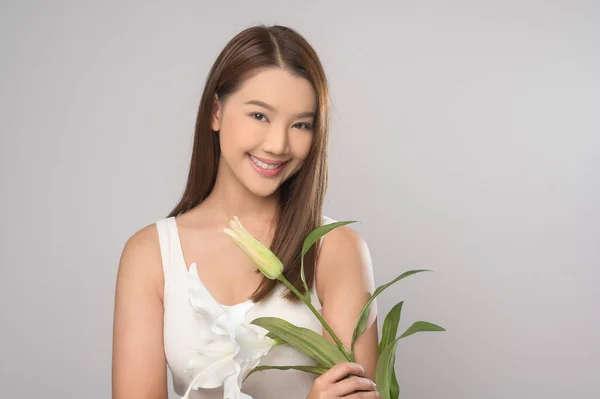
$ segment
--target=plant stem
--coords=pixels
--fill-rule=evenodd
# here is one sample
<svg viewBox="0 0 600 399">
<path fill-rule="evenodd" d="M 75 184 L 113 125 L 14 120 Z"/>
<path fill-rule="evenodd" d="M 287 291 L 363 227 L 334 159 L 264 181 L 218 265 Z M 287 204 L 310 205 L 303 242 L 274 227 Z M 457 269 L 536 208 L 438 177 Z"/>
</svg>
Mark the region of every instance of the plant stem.
<svg viewBox="0 0 600 399">
<path fill-rule="evenodd" d="M 284 284 L 297 296 L 307 305 L 312 312 L 317 318 L 336 343 L 338 348 L 347 360 L 353 362 L 354 360 L 352 355 L 348 353 L 348 352 L 341 342 L 340 340 L 327 323 L 323 318 L 321 314 L 315 309 L 310 300 L 310 297 L 306 297 L 299 292 L 282 274 L 278 279 Z M 309 293 L 306 294 L 309 296 Z"/>
</svg>

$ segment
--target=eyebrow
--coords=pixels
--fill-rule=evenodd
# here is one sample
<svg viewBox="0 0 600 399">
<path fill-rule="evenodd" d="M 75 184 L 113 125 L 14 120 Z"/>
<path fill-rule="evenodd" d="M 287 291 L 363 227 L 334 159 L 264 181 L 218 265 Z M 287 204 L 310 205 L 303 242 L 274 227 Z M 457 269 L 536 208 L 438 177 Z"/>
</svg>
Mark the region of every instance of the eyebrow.
<svg viewBox="0 0 600 399">
<path fill-rule="evenodd" d="M 254 105 L 260 106 L 273 112 L 276 112 L 276 109 L 272 106 L 262 101 L 258 100 L 251 100 L 246 102 L 245 103 L 245 104 Z M 314 117 L 315 113 L 311 111 L 307 112 L 303 112 L 296 115 L 296 116 L 300 118 L 307 117 Z"/>
</svg>

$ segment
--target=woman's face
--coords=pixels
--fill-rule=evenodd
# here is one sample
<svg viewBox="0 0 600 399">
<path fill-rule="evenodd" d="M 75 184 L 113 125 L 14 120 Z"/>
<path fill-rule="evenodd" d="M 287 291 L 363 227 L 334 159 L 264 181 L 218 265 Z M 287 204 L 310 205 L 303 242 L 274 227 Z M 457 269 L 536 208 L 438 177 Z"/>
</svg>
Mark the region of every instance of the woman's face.
<svg viewBox="0 0 600 399">
<path fill-rule="evenodd" d="M 268 196 L 274 193 L 282 183 L 297 172 L 308 155 L 313 139 L 313 126 L 317 103 L 315 91 L 309 81 L 280 68 L 263 69 L 246 80 L 241 87 L 222 102 L 215 101 L 212 120 L 212 130 L 219 131 L 221 151 L 219 171 L 236 179 L 252 193 L 259 196 Z"/>
</svg>

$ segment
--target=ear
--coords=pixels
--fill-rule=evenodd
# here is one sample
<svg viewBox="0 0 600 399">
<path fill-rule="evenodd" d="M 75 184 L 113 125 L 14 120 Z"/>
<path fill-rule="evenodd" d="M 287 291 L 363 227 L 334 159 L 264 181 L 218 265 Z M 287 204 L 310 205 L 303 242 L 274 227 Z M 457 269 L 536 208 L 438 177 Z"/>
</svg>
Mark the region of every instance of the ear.
<svg viewBox="0 0 600 399">
<path fill-rule="evenodd" d="M 221 122 L 222 106 L 220 102 L 219 101 L 217 94 L 215 93 L 213 100 L 213 102 L 211 112 L 211 127 L 213 131 L 219 131 L 221 128 Z"/>
</svg>

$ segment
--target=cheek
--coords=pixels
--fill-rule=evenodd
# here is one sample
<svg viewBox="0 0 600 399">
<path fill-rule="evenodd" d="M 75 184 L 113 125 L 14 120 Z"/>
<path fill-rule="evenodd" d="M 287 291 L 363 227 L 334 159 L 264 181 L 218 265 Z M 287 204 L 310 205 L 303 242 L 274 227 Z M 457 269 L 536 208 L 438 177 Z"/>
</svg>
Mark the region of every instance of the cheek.
<svg viewBox="0 0 600 399">
<path fill-rule="evenodd" d="M 221 131 L 221 141 L 224 152 L 233 152 L 246 151 L 255 146 L 254 138 L 258 137 L 256 130 L 256 126 L 243 115 L 241 116 L 231 117 L 223 121 L 223 125 Z"/>
<path fill-rule="evenodd" d="M 307 157 L 312 145 L 313 139 L 313 134 L 309 132 L 302 134 L 298 135 L 293 138 L 294 141 L 292 146 L 294 154 L 293 153 L 294 157 L 300 159 L 298 160 L 303 160 Z"/>
</svg>

